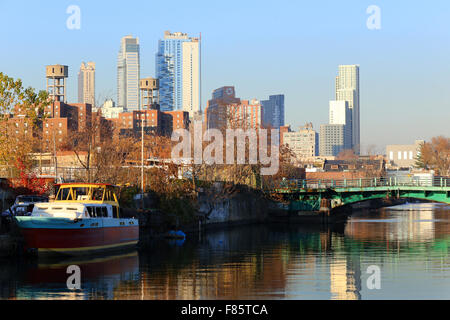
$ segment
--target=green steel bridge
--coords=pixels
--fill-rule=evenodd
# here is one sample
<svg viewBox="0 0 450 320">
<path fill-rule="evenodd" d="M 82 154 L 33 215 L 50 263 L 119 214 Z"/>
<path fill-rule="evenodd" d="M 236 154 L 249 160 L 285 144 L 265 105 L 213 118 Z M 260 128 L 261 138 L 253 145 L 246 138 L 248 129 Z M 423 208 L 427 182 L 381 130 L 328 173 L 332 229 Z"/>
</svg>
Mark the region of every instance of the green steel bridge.
<svg viewBox="0 0 450 320">
<path fill-rule="evenodd" d="M 283 181 L 277 186 L 272 189 L 272 193 L 282 197 L 285 203 L 288 203 L 288 211 L 315 211 L 328 210 L 369 200 L 376 199 L 393 199 L 410 198 L 450 204 L 450 178 L 446 177 L 436 177 L 427 179 L 414 177 L 408 178 L 375 178 L 332 180 L 287 180 Z"/>
</svg>

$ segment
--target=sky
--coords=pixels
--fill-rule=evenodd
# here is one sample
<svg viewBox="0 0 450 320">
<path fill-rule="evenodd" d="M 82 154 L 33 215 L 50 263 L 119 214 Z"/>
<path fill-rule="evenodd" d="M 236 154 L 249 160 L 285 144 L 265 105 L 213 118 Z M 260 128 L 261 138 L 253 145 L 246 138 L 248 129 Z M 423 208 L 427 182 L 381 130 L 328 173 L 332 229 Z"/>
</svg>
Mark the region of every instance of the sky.
<svg viewBox="0 0 450 320">
<path fill-rule="evenodd" d="M 334 97 L 334 84 L 339 64 L 360 64 L 361 145 L 363 153 L 366 148 L 375 146 L 378 152 L 383 153 L 386 144 L 412 144 L 417 139 L 428 140 L 437 135 L 450 136 L 450 1 L 388 1 L 372 0 L 310 1 L 266 0 L 188 1 L 106 1 L 62 0 L 44 1 L 0 0 L 0 71 L 12 77 L 22 79 L 24 85 L 40 90 L 45 89 L 45 65 L 62 64 L 69 65 L 68 102 L 77 102 L 77 73 L 82 61 L 94 61 L 96 65 L 96 98 L 101 101 L 109 97 L 117 101 L 117 57 L 121 37 L 130 34 L 140 39 L 141 77 L 154 77 L 157 45 L 165 30 L 187 33 L 191 36 L 202 35 L 202 109 L 210 98 L 213 90 L 222 86 L 235 85 L 237 96 L 243 99 L 266 99 L 273 94 L 285 94 L 285 122 L 295 130 L 306 122 L 312 122 L 317 131 L 321 124 L 328 123 L 328 104 Z M 65 11 L 73 4 L 80 8 L 80 29 L 67 29 L 67 21 L 72 14 Z M 368 29 L 367 22 L 373 13 L 367 13 L 367 8 L 374 4 L 380 8 L 380 29 Z"/>
</svg>

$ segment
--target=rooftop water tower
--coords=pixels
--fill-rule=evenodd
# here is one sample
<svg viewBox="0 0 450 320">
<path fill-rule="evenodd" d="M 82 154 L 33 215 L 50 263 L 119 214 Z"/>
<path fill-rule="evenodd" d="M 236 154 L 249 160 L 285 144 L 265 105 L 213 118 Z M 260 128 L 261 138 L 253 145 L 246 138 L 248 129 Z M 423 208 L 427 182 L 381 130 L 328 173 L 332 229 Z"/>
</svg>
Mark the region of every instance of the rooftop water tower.
<svg viewBox="0 0 450 320">
<path fill-rule="evenodd" d="M 56 64 L 58 65 L 50 65 L 46 66 L 47 91 L 50 97 L 54 98 L 54 101 L 66 102 L 66 78 L 68 78 L 68 66 L 62 65 Z"/>
<path fill-rule="evenodd" d="M 158 108 L 159 102 L 159 93 L 158 95 L 159 87 L 159 80 L 154 78 L 148 77 L 150 78 L 144 78 L 140 80 L 141 102 L 141 106 L 142 110 L 148 110 Z"/>
</svg>

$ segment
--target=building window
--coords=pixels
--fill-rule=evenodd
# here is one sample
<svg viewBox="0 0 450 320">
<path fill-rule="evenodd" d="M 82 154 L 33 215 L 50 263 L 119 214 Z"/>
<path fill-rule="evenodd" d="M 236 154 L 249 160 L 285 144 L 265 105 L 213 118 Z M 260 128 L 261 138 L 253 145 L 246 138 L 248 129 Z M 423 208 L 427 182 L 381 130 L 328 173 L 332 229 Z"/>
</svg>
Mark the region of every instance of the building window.
<svg viewBox="0 0 450 320">
<path fill-rule="evenodd" d="M 409 151 L 409 159 L 412 160 L 413 158 L 413 152 L 411 151 Z"/>
<path fill-rule="evenodd" d="M 402 158 L 402 152 L 400 151 L 398 151 L 398 160 L 401 160 Z"/>
<path fill-rule="evenodd" d="M 390 151 L 390 157 L 389 155 L 390 160 L 394 160 L 394 155 L 393 151 Z"/>
</svg>

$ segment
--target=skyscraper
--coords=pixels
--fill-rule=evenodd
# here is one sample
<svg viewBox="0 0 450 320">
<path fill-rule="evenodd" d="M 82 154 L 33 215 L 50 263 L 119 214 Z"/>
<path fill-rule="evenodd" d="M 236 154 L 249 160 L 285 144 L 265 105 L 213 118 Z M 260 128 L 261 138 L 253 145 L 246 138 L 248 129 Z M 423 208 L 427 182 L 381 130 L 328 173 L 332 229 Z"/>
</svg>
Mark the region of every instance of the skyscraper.
<svg viewBox="0 0 450 320">
<path fill-rule="evenodd" d="M 88 103 L 95 107 L 95 62 L 87 62 L 89 63 L 82 62 L 80 69 L 78 73 L 78 103 Z"/>
<path fill-rule="evenodd" d="M 269 96 L 269 100 L 262 100 L 261 102 L 263 114 L 263 126 L 277 129 L 284 125 L 284 95 L 280 94 L 281 95 L 273 95 Z"/>
<path fill-rule="evenodd" d="M 198 38 L 190 38 L 187 34 L 179 32 L 171 33 L 167 30 L 164 34 L 164 39 L 159 40 L 156 56 L 156 76 L 159 80 L 160 90 L 159 89 L 160 105 L 161 111 L 183 110 L 189 112 L 191 117 L 196 113 L 200 111 L 200 42 Z"/>
<path fill-rule="evenodd" d="M 348 106 L 351 111 L 351 120 L 352 148 L 356 154 L 360 154 L 360 97 L 359 74 L 359 65 L 340 65 L 338 75 L 336 78 L 336 85 L 335 100 L 343 100 L 348 101 Z"/>
<path fill-rule="evenodd" d="M 140 67 L 140 52 L 139 39 L 130 35 L 122 38 L 121 40 L 121 44 L 118 56 L 117 73 L 117 84 L 118 106 L 126 108 L 127 111 L 139 110 L 140 106 L 139 91 Z"/>
</svg>

